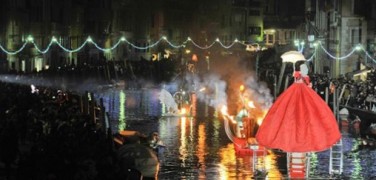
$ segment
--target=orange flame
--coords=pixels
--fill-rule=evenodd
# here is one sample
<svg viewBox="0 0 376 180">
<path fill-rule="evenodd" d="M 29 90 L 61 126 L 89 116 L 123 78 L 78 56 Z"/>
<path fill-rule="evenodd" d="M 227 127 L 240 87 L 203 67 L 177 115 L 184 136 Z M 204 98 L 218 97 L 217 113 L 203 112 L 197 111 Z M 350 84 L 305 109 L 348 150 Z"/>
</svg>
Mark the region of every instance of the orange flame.
<svg viewBox="0 0 376 180">
<path fill-rule="evenodd" d="M 223 116 L 227 119 L 228 119 L 234 124 L 236 124 L 237 123 L 235 119 L 234 119 L 232 115 L 231 117 L 228 113 L 228 111 L 227 106 L 223 105 L 221 109 L 221 112 Z"/>
<path fill-rule="evenodd" d="M 245 89 L 244 85 L 241 85 L 240 88 L 240 92 L 243 92 Z"/>
<path fill-rule="evenodd" d="M 255 106 L 253 101 L 248 101 L 248 106 L 253 109 L 257 107 Z"/>
<path fill-rule="evenodd" d="M 181 114 L 186 114 L 187 113 L 186 108 L 182 108 L 180 111 Z"/>
<path fill-rule="evenodd" d="M 228 115 L 228 111 L 227 106 L 223 105 L 221 109 L 221 113 L 224 115 Z"/>
</svg>

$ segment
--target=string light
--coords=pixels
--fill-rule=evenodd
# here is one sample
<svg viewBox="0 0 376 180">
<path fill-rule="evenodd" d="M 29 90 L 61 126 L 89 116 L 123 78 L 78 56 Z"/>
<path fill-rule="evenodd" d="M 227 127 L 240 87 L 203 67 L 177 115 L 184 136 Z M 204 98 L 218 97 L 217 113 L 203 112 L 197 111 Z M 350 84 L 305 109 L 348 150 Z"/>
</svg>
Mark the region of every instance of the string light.
<svg viewBox="0 0 376 180">
<path fill-rule="evenodd" d="M 129 45 L 133 48 L 141 50 L 145 50 L 156 46 L 162 41 L 167 42 L 169 46 L 177 49 L 186 47 L 186 43 L 192 43 L 196 47 L 205 50 L 213 47 L 217 42 L 222 48 L 228 49 L 232 47 L 236 44 L 240 44 L 244 46 L 250 45 L 235 39 L 230 45 L 226 45 L 221 42 L 219 38 L 216 38 L 211 44 L 203 46 L 199 45 L 189 37 L 181 44 L 174 44 L 168 40 L 166 36 L 162 36 L 160 39 L 153 43 L 146 46 L 138 46 L 128 41 L 125 37 L 121 37 L 114 45 L 108 48 L 104 48 L 99 46 L 90 36 L 78 47 L 74 49 L 69 49 L 63 46 L 56 38 L 57 37 L 52 37 L 47 47 L 43 51 L 34 41 L 34 39 L 30 34 L 26 39 L 26 40 L 18 50 L 11 51 L 6 49 L 0 43 L 0 49 L 5 53 L 9 55 L 15 55 L 23 51 L 28 43 L 32 44 L 39 53 L 44 54 L 48 52 L 53 44 L 57 44 L 61 49 L 67 52 L 72 53 L 77 52 L 81 50 L 89 43 L 94 45 L 98 50 L 105 52 L 109 52 L 117 48 L 121 43 L 125 43 Z M 320 41 L 314 43 L 314 48 L 321 48 L 330 58 L 338 60 L 342 60 L 347 58 L 354 54 L 357 51 L 363 51 L 368 58 L 375 62 L 376 60 L 360 45 L 358 45 L 352 49 L 349 53 L 341 57 L 337 57 L 334 55 L 330 54 L 328 50 L 324 47 Z M 305 43 L 304 41 L 300 42 L 295 40 L 294 44 L 298 47 L 298 51 L 303 51 Z M 313 54 L 308 60 L 312 60 L 314 56 Z"/>
<path fill-rule="evenodd" d="M 235 40 L 229 45 L 227 46 L 222 43 L 218 38 L 216 42 L 220 44 L 223 48 L 228 49 L 230 48 L 238 42 Z"/>
<path fill-rule="evenodd" d="M 10 51 L 6 50 L 3 46 L 0 45 L 0 49 L 7 54 L 11 55 L 15 55 L 21 52 L 25 48 L 28 43 L 27 41 L 25 42 L 24 43 L 21 47 L 21 48 L 15 51 Z"/>
<path fill-rule="evenodd" d="M 321 48 L 327 55 L 333 59 L 340 60 L 346 59 L 347 58 L 351 56 L 356 50 L 356 48 L 353 48 L 350 53 L 349 53 L 346 55 L 341 57 L 337 57 L 331 54 L 323 47 L 322 43 L 319 42 L 319 44 Z"/>
</svg>

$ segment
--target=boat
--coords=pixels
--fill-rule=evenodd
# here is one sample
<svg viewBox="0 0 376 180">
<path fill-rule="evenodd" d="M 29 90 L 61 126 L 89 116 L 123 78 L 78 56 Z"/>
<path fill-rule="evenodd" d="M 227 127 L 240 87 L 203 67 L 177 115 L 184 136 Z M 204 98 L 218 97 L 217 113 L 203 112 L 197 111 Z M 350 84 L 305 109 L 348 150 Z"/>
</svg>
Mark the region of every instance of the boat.
<svg viewBox="0 0 376 180">
<path fill-rule="evenodd" d="M 171 93 L 164 89 L 162 89 L 159 95 L 159 99 L 162 104 L 164 107 L 163 108 L 162 117 L 192 117 L 193 115 L 193 108 L 192 104 L 194 97 L 195 99 L 194 93 L 188 93 L 183 90 L 176 91 L 173 96 Z"/>
<path fill-rule="evenodd" d="M 246 116 L 244 117 L 237 117 L 236 120 L 231 116 L 225 113 L 223 114 L 224 120 L 224 125 L 226 134 L 231 141 L 232 141 L 234 145 L 235 153 L 240 156 L 244 156 L 248 155 L 255 156 L 263 156 L 267 155 L 267 149 L 264 147 L 259 145 L 254 135 L 256 134 L 257 128 L 257 124 L 256 120 Z M 238 115 L 242 113 L 243 112 L 239 112 Z"/>
</svg>

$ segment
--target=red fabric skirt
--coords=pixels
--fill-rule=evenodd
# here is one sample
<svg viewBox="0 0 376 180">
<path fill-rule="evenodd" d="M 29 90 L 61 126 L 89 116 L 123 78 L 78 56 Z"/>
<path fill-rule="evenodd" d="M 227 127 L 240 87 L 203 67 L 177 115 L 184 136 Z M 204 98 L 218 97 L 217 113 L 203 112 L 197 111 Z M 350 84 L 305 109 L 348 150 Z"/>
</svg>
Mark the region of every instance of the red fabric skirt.
<svg viewBox="0 0 376 180">
<path fill-rule="evenodd" d="M 279 96 L 269 110 L 257 132 L 256 137 L 259 145 L 267 147 L 267 148 L 280 149 L 286 152 L 316 152 L 326 150 L 336 143 L 341 137 L 339 127 L 332 111 L 326 103 L 316 92 L 306 85 L 302 83 L 294 83 Z"/>
</svg>

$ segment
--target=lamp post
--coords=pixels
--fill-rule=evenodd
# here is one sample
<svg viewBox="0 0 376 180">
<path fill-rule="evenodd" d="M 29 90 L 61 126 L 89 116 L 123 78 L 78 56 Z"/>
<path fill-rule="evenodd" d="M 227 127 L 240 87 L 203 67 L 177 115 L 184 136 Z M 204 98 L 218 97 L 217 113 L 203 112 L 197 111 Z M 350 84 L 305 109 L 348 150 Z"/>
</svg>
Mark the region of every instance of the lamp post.
<svg viewBox="0 0 376 180">
<path fill-rule="evenodd" d="M 313 57 L 314 56 L 313 58 L 314 62 L 313 61 L 314 69 L 314 74 L 317 74 L 318 72 L 318 66 L 319 64 L 317 48 L 318 48 L 320 42 L 318 41 L 319 42 L 314 42 L 313 45 L 314 49 L 314 53 Z"/>
<path fill-rule="evenodd" d="M 304 40 L 300 40 L 298 39 L 294 41 L 294 45 L 297 47 L 299 52 L 303 52 L 304 48 L 305 42 Z"/>
</svg>

